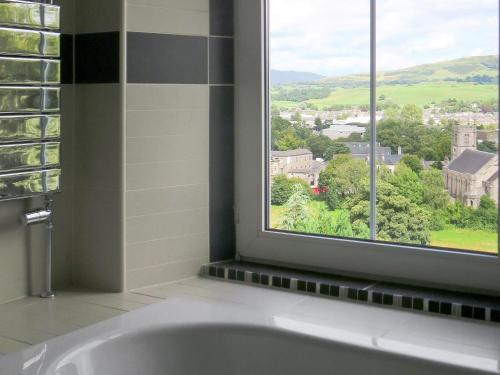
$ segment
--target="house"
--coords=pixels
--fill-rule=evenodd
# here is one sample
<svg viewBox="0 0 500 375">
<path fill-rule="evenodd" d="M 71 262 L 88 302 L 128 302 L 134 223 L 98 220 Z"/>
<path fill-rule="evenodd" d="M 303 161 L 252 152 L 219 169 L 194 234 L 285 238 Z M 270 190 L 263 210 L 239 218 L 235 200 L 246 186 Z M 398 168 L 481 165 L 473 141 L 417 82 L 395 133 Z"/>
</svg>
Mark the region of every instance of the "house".
<svg viewBox="0 0 500 375">
<path fill-rule="evenodd" d="M 280 151 L 271 151 L 270 172 L 271 178 L 280 175 L 285 175 L 289 178 L 297 177 L 302 179 L 307 182 L 310 186 L 316 187 L 318 183 L 320 173 L 327 165 L 327 163 L 322 161 L 314 160 L 312 151 L 305 149 L 294 149 L 296 150 Z"/>
<path fill-rule="evenodd" d="M 397 154 L 393 154 L 390 147 L 384 147 L 378 144 L 376 150 L 376 154 L 377 162 L 386 165 L 393 173 L 396 166 L 402 158 L 402 151 L 400 146 Z M 353 158 L 365 160 L 368 164 L 370 161 L 370 151 L 371 147 L 370 143 L 366 142 L 345 142 L 344 144 L 348 147 L 350 151 Z"/>
<path fill-rule="evenodd" d="M 452 158 L 450 162 L 445 162 L 443 169 L 443 173 L 446 187 L 452 198 L 462 202 L 468 206 L 478 208 L 482 195 L 487 195 L 494 200 L 498 205 L 498 154 L 479 151 L 477 149 L 477 130 L 475 125 L 467 125 L 463 126 L 454 126 L 452 138 Z"/>
<path fill-rule="evenodd" d="M 324 130 L 323 129 L 323 134 L 333 140 L 335 140 L 343 138 L 347 138 L 353 134 L 358 134 L 362 136 L 368 131 L 365 127 L 354 125 L 334 125 L 329 128 Z"/>
</svg>

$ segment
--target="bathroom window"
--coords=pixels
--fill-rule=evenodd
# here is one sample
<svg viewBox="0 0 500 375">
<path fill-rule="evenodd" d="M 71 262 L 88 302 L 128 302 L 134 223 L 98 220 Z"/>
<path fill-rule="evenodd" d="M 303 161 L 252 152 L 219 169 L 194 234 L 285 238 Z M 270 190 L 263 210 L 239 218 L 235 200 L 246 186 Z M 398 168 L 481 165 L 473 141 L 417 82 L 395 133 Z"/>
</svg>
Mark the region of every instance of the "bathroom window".
<svg viewBox="0 0 500 375">
<path fill-rule="evenodd" d="M 364 0 L 275 0 L 246 2 L 238 0 L 237 25 L 239 29 L 237 52 L 239 86 L 237 98 L 238 138 L 238 250 L 243 257 L 374 274 L 483 288 L 499 288 L 486 283 L 480 269 L 491 265 L 496 271 L 495 279 L 499 279 L 498 240 L 499 20 L 498 1 Z M 460 280 L 459 269 L 479 274 L 476 280 Z"/>
</svg>

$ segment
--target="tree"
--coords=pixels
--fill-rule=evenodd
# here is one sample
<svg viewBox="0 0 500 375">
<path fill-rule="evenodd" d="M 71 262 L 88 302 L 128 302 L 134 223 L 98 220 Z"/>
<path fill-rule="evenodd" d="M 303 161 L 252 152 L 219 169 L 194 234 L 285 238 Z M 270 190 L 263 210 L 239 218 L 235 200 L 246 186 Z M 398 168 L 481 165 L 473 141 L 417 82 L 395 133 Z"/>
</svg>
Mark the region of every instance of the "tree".
<svg viewBox="0 0 500 375">
<path fill-rule="evenodd" d="M 490 153 L 494 153 L 498 152 L 498 148 L 497 146 L 494 142 L 488 141 L 487 140 L 478 144 L 478 150 Z"/>
<path fill-rule="evenodd" d="M 282 205 L 286 203 L 290 198 L 293 193 L 296 186 L 302 187 L 303 192 L 310 197 L 312 194 L 311 188 L 309 186 L 305 181 L 299 178 L 288 178 L 284 175 L 279 175 L 275 177 L 274 176 L 271 188 L 271 205 Z"/>
<path fill-rule="evenodd" d="M 361 187 L 361 182 L 364 180 L 368 181 L 369 177 L 369 168 L 363 160 L 354 159 L 351 155 L 338 155 L 331 160 L 326 168 L 321 172 L 319 180 L 319 187 L 328 190 L 330 185 L 334 185 L 340 199 L 342 200 L 349 196 L 357 193 Z"/>
<path fill-rule="evenodd" d="M 485 195 L 480 198 L 480 204 L 478 208 L 474 213 L 475 220 L 477 226 L 489 230 L 496 231 L 498 227 L 498 212 L 496 202 L 488 196 Z"/>
<path fill-rule="evenodd" d="M 280 229 L 291 231 L 305 231 L 308 217 L 307 205 L 310 199 L 308 195 L 304 193 L 303 188 L 298 184 L 293 186 L 292 194 L 284 206 L 283 217 L 282 221 L 280 225 Z"/>
<path fill-rule="evenodd" d="M 449 195 L 446 189 L 443 176 L 442 171 L 434 168 L 430 168 L 421 172 L 421 180 L 423 188 L 423 203 L 435 210 L 447 208 L 450 200 Z"/>
<path fill-rule="evenodd" d="M 334 141 L 326 150 L 324 156 L 324 160 L 328 161 L 332 160 L 336 155 L 346 154 L 350 154 L 350 149 L 343 143 Z"/>
<path fill-rule="evenodd" d="M 406 104 L 408 105 L 404 105 L 401 111 L 401 115 L 400 118 L 404 126 L 405 125 L 411 125 L 409 126 L 418 125 L 422 125 L 423 123 L 423 112 L 421 108 L 416 105 L 412 104 Z"/>
<path fill-rule="evenodd" d="M 278 151 L 284 151 L 298 149 L 302 147 L 303 143 L 292 130 L 288 130 L 282 133 L 281 133 L 279 137 L 276 141 L 276 147 Z"/>
<path fill-rule="evenodd" d="M 321 158 L 325 159 L 326 153 L 329 148 L 334 146 L 335 142 L 328 137 L 323 135 L 318 135 L 320 136 L 315 136 L 308 139 L 307 144 L 309 149 L 313 154 L 313 158 Z"/>
<path fill-rule="evenodd" d="M 423 169 L 422 161 L 421 160 L 418 156 L 414 155 L 405 155 L 401 158 L 401 162 L 405 164 L 407 166 L 414 172 L 418 175 Z"/>
<path fill-rule="evenodd" d="M 318 116 L 314 121 L 315 126 L 314 129 L 318 132 L 319 132 L 323 129 L 323 125 L 322 121 Z"/>
<path fill-rule="evenodd" d="M 399 162 L 395 169 L 394 174 L 390 180 L 390 183 L 397 189 L 398 193 L 409 200 L 413 203 L 420 204 L 423 202 L 423 192 L 424 190 L 421 182 L 417 174 L 404 163 Z"/>
</svg>

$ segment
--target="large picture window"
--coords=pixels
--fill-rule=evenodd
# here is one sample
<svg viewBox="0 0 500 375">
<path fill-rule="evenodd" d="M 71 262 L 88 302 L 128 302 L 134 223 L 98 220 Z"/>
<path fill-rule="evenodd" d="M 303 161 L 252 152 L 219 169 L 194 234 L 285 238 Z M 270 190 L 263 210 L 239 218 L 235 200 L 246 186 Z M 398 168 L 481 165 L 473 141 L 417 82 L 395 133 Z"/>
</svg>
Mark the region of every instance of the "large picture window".
<svg viewBox="0 0 500 375">
<path fill-rule="evenodd" d="M 458 1 L 438 0 L 339 0 L 268 0 L 268 53 L 267 114 L 265 226 L 269 231 L 337 238 L 498 255 L 499 46 L 499 5 L 497 0 Z"/>
</svg>

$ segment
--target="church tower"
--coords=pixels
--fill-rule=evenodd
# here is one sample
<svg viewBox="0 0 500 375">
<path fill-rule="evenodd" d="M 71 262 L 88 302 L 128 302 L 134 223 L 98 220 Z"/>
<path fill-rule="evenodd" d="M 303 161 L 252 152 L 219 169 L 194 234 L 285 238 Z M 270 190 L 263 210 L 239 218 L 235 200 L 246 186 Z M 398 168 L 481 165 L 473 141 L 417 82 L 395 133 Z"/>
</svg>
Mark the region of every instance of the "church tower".
<svg viewBox="0 0 500 375">
<path fill-rule="evenodd" d="M 452 161 L 462 154 L 466 150 L 476 150 L 477 144 L 477 129 L 475 125 L 457 125 L 452 127 Z"/>
</svg>

